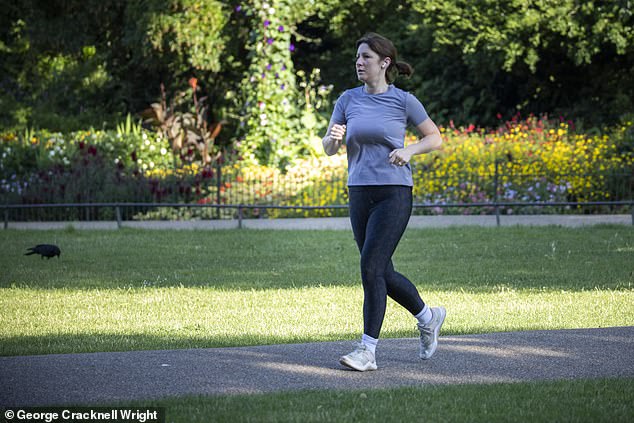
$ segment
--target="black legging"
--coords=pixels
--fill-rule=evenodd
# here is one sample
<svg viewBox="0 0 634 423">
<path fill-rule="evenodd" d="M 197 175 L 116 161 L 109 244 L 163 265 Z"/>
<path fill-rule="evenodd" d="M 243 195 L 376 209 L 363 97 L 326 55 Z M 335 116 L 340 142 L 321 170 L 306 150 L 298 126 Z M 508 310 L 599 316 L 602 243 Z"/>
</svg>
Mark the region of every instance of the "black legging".
<svg viewBox="0 0 634 423">
<path fill-rule="evenodd" d="M 424 304 L 415 286 L 405 277 L 394 270 L 391 258 L 405 230 L 411 214 L 412 206 L 412 188 L 405 186 L 349 186 L 349 197 L 350 218 L 355 238 L 361 254 L 361 273 L 364 291 L 363 315 L 364 319 L 364 333 L 378 340 L 385 313 L 388 295 L 415 316 L 423 310 Z"/>
</svg>

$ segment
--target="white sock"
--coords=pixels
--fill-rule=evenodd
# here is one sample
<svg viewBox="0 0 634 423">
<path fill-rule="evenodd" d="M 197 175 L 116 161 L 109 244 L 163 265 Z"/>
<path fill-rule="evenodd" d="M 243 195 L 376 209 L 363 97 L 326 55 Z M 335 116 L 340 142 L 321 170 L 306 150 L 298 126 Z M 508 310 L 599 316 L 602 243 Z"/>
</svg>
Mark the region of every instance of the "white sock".
<svg viewBox="0 0 634 423">
<path fill-rule="evenodd" d="M 422 311 L 414 317 L 418 320 L 419 324 L 425 325 L 429 323 L 432 319 L 432 314 L 431 309 L 427 306 L 429 305 L 425 305 Z"/>
<path fill-rule="evenodd" d="M 376 339 L 365 334 L 363 334 L 361 339 L 361 343 L 365 345 L 369 351 L 370 350 L 374 355 L 375 353 L 376 347 L 378 343 L 378 339 Z"/>
</svg>

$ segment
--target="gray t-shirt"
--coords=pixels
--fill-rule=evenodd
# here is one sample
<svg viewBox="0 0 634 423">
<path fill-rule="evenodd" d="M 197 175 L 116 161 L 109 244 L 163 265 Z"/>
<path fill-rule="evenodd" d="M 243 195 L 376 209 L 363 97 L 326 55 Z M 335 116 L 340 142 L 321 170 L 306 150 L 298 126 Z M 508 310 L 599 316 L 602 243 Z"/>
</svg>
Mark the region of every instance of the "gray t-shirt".
<svg viewBox="0 0 634 423">
<path fill-rule="evenodd" d="M 407 124 L 417 126 L 428 118 L 425 108 L 415 96 L 390 84 L 387 92 L 379 94 L 368 94 L 362 86 L 345 91 L 336 102 L 330 124 L 346 124 L 346 140 L 349 176 L 348 186 L 371 185 L 398 185 L 413 186 L 412 174 L 410 165 L 398 166 L 389 163 L 389 155 L 394 149 L 403 148 Z"/>
</svg>

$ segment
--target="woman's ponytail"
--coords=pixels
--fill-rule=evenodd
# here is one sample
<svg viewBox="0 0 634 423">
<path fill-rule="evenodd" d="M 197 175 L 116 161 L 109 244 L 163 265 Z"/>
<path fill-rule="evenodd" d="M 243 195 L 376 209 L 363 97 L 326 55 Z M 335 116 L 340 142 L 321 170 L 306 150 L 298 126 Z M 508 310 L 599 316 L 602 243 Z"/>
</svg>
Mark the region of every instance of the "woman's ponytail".
<svg viewBox="0 0 634 423">
<path fill-rule="evenodd" d="M 404 75 L 409 78 L 413 73 L 414 70 L 412 66 L 408 63 L 399 61 L 400 62 L 396 62 L 396 65 L 395 65 L 399 75 Z"/>
</svg>

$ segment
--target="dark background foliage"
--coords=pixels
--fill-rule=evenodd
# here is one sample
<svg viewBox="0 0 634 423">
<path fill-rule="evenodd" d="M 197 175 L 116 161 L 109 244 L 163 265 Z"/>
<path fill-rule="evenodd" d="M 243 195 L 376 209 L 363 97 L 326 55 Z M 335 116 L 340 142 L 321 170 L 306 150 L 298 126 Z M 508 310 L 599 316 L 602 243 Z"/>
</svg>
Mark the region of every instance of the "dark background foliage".
<svg viewBox="0 0 634 423">
<path fill-rule="evenodd" d="M 323 83 L 334 84 L 333 99 L 345 89 L 356 85 L 353 69 L 356 39 L 368 30 L 382 33 L 396 42 L 401 58 L 415 67 L 414 77 L 396 83 L 419 96 L 437 122 L 493 126 L 517 112 L 566 116 L 588 127 L 612 124 L 634 110 L 634 21 L 631 1 L 520 0 L 450 0 L 441 2 L 380 0 L 327 0 L 306 3 L 305 13 L 286 17 L 295 43 L 293 61 L 296 69 L 321 68 Z M 188 0 L 14 0 L 3 5 L 0 16 L 0 128 L 21 130 L 30 127 L 66 131 L 89 127 L 112 128 L 129 113 L 135 116 L 159 98 L 161 82 L 171 93 L 184 88 L 189 77 L 195 76 L 210 105 L 210 121 L 227 121 L 218 141 L 229 145 L 237 130 L 240 99 L 227 93 L 239 93 L 250 63 L 246 50 L 256 19 L 235 13 L 240 2 Z M 242 2 L 255 8 L 262 2 Z M 272 6 L 286 0 L 270 0 Z"/>
</svg>

